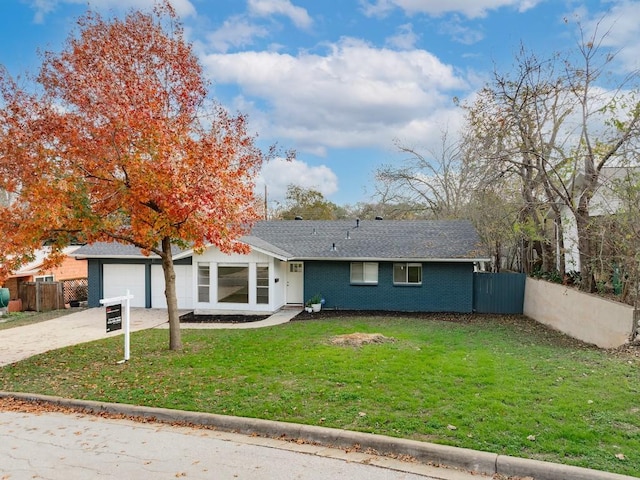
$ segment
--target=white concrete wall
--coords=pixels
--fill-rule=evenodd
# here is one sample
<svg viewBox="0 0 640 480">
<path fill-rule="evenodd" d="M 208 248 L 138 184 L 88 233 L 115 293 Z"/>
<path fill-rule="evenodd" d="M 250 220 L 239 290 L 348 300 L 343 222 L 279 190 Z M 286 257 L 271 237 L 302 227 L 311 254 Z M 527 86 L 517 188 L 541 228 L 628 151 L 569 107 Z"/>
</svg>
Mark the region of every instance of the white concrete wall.
<svg viewBox="0 0 640 480">
<path fill-rule="evenodd" d="M 613 348 L 621 346 L 629 341 L 633 326 L 633 307 L 577 291 L 576 289 L 531 278 L 527 278 L 525 287 L 524 314 L 529 317 L 575 338 L 588 343 L 594 344 L 601 348 Z"/>
</svg>

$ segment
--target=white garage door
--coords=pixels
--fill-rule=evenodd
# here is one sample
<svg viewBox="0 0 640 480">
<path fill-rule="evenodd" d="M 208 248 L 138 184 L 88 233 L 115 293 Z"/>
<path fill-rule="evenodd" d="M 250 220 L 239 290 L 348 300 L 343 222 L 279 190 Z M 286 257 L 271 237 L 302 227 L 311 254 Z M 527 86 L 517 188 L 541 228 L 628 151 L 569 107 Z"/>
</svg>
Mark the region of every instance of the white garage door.
<svg viewBox="0 0 640 480">
<path fill-rule="evenodd" d="M 191 265 L 174 265 L 176 277 L 176 290 L 178 309 L 193 309 L 192 284 L 192 272 Z M 165 286 L 164 275 L 161 265 L 152 265 L 151 275 L 152 291 L 152 308 L 166 308 Z"/>
<path fill-rule="evenodd" d="M 145 265 L 127 265 L 103 264 L 104 293 L 104 298 L 111 298 L 125 295 L 128 289 L 133 296 L 131 303 L 131 307 L 140 307 L 144 308 L 146 306 L 145 297 Z"/>
</svg>

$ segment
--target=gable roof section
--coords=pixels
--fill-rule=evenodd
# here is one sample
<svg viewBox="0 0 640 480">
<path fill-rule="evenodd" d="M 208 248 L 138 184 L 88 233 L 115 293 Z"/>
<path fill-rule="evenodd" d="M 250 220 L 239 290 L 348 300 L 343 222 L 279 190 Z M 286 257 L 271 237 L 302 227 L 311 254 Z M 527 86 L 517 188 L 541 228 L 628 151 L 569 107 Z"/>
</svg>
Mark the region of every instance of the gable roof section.
<svg viewBox="0 0 640 480">
<path fill-rule="evenodd" d="M 79 248 L 73 255 L 77 258 L 107 258 L 130 259 L 137 259 L 142 258 L 157 259 L 161 257 L 153 253 L 145 257 L 139 248 L 129 244 L 123 244 L 115 242 L 96 242 L 96 243 L 85 245 Z M 183 250 L 176 246 L 172 246 L 172 251 L 174 257 L 180 254 Z"/>
<path fill-rule="evenodd" d="M 255 250 L 282 260 L 360 260 L 451 261 L 488 261 L 487 256 L 483 255 L 481 242 L 471 222 L 461 220 L 451 221 L 428 220 L 422 221 L 390 220 L 360 220 L 316 221 L 292 220 L 288 221 L 262 221 L 255 224 L 250 234 L 239 239 Z M 142 258 L 140 250 L 132 246 L 113 243 L 99 243 L 82 247 L 74 255 L 81 258 Z M 175 249 L 174 257 L 180 258 L 192 255 L 192 251 Z"/>
</svg>

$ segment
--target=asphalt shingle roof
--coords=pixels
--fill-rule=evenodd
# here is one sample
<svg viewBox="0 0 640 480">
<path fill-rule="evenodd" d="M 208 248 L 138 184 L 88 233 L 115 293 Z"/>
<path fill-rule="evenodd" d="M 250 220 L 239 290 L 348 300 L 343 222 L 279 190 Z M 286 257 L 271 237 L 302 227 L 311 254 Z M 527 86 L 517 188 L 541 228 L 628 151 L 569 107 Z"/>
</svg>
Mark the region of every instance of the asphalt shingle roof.
<svg viewBox="0 0 640 480">
<path fill-rule="evenodd" d="M 478 259 L 486 257 L 481 252 L 481 242 L 473 226 L 467 221 L 441 221 L 367 220 L 313 221 L 296 220 L 292 221 L 268 221 L 258 222 L 252 230 L 251 237 L 255 237 L 288 253 L 288 258 L 305 259 Z M 245 242 L 252 246 L 251 239 L 246 238 Z"/>
<path fill-rule="evenodd" d="M 472 224 L 467 221 L 449 221 L 363 220 L 315 221 L 293 220 L 289 221 L 262 221 L 255 224 L 250 234 L 241 239 L 244 243 L 282 259 L 301 260 L 321 259 L 382 260 L 388 259 L 401 260 L 482 260 L 487 258 L 482 253 L 480 240 Z M 128 258 L 142 256 L 136 247 L 114 243 L 86 245 L 75 252 L 76 256 L 115 258 Z"/>
<path fill-rule="evenodd" d="M 158 256 L 152 253 L 147 257 L 143 256 L 139 248 L 129 244 L 125 244 L 114 242 L 97 242 L 92 244 L 84 245 L 74 252 L 73 256 L 88 258 L 137 258 L 141 257 L 146 258 L 159 258 Z M 172 246 L 173 255 L 177 255 L 183 251 L 179 247 Z"/>
</svg>

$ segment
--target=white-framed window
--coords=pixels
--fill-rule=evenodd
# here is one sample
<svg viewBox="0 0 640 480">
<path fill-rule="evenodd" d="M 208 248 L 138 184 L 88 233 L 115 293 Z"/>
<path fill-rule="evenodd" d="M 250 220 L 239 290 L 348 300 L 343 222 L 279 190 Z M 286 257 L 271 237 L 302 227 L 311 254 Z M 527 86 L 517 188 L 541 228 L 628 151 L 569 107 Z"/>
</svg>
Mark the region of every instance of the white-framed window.
<svg viewBox="0 0 640 480">
<path fill-rule="evenodd" d="M 220 264 L 218 267 L 218 302 L 223 303 L 228 303 L 249 304 L 249 264 Z"/>
<path fill-rule="evenodd" d="M 210 303 L 210 267 L 208 263 L 198 263 L 197 270 L 198 297 L 198 302 L 205 303 Z"/>
<path fill-rule="evenodd" d="M 256 268 L 256 304 L 269 304 L 269 268 L 268 264 L 258 264 Z"/>
<path fill-rule="evenodd" d="M 378 262 L 351 262 L 350 277 L 350 283 L 355 284 L 378 284 Z"/>
<path fill-rule="evenodd" d="M 397 285 L 418 285 L 422 284 L 422 263 L 394 263 L 393 268 L 393 283 Z"/>
<path fill-rule="evenodd" d="M 43 275 L 41 276 L 35 276 L 34 278 L 35 282 L 48 282 L 46 283 L 54 282 L 54 276 L 52 275 Z"/>
</svg>

